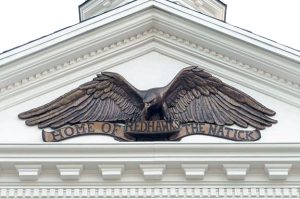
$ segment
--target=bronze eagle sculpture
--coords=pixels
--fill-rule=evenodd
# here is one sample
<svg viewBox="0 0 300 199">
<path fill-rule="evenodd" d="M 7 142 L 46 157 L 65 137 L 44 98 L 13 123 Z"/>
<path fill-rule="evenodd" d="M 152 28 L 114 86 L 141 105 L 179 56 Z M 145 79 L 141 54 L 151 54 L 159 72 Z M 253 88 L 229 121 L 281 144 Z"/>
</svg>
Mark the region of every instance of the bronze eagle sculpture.
<svg viewBox="0 0 300 199">
<path fill-rule="evenodd" d="M 198 122 L 215 124 L 220 125 L 231 125 L 235 124 L 244 128 L 251 126 L 257 129 L 263 129 L 267 126 L 270 126 L 277 121 L 269 117 L 275 115 L 275 112 L 266 107 L 245 93 L 223 82 L 202 69 L 195 66 L 183 68 L 167 86 L 159 88 L 154 88 L 147 90 L 139 90 L 133 86 L 120 75 L 116 73 L 108 72 L 103 72 L 95 77 L 92 81 L 82 84 L 77 88 L 46 104 L 37 108 L 19 114 L 19 118 L 26 119 L 26 124 L 30 126 L 36 125 L 40 128 L 49 128 L 56 129 L 66 125 L 71 125 L 84 122 L 109 121 L 110 122 L 129 122 L 159 120 L 171 121 L 175 120 L 181 123 Z"/>
</svg>

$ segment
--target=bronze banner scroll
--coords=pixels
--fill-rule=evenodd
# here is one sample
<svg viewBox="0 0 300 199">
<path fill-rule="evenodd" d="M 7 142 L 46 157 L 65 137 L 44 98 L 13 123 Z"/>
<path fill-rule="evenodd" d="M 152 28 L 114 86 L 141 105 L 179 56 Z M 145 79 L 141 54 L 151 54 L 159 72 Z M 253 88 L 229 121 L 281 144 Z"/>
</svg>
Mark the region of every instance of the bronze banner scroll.
<svg viewBox="0 0 300 199">
<path fill-rule="evenodd" d="M 228 127 L 211 124 L 205 123 L 188 123 L 186 124 L 182 124 L 179 132 L 175 134 L 170 137 L 170 140 L 179 140 L 184 137 L 191 135 L 199 134 L 223 138 L 236 141 L 254 141 L 259 140 L 261 136 L 259 130 L 241 130 L 229 128 Z"/>
<path fill-rule="evenodd" d="M 175 121 L 166 121 L 161 120 L 157 121 L 149 121 L 130 123 L 125 124 L 105 122 L 90 122 L 77 124 L 61 128 L 51 132 L 42 131 L 44 142 L 56 142 L 70 138 L 85 135 L 106 135 L 111 136 L 120 141 L 162 141 L 160 140 L 178 141 L 184 137 L 197 134 L 202 135 L 206 135 L 223 138 L 236 141 L 255 141 L 261 138 L 259 130 L 240 130 L 212 124 L 204 123 L 192 123 L 180 124 Z"/>
<path fill-rule="evenodd" d="M 124 130 L 124 124 L 105 122 L 89 122 L 85 123 L 81 123 L 61 128 L 57 130 L 51 132 L 47 132 L 43 130 L 42 135 L 43 133 L 43 140 L 46 142 L 56 142 L 70 138 L 85 135 L 106 135 L 111 136 L 118 140 L 123 141 L 135 141 L 135 139 L 130 137 L 129 135 L 125 135 Z"/>
<path fill-rule="evenodd" d="M 125 131 L 126 133 L 139 134 L 153 134 L 157 133 L 159 134 L 166 133 L 170 133 L 179 132 L 180 130 L 180 125 L 178 121 L 170 121 L 160 120 L 156 120 L 155 121 L 151 121 L 131 122 L 127 122 L 125 125 Z"/>
</svg>

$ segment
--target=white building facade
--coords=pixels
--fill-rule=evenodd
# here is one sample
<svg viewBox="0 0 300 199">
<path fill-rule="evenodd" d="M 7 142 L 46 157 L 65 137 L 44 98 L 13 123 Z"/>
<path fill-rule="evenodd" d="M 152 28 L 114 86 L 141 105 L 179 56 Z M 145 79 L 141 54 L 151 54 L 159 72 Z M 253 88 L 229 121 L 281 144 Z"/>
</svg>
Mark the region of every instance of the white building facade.
<svg viewBox="0 0 300 199">
<path fill-rule="evenodd" d="M 225 23 L 226 5 L 216 0 L 181 0 L 177 1 L 155 0 L 146 0 L 126 1 L 122 0 L 106 1 L 89 0 L 79 7 L 81 23 L 75 25 L 6 52 L 0 55 L 0 119 L 1 123 L 0 146 L 0 198 L 300 198 L 300 136 L 300 52 Z M 90 80 L 102 71 L 118 72 L 139 89 L 148 89 L 167 85 L 181 69 L 191 65 L 199 66 L 225 82 L 246 93 L 277 113 L 274 118 L 279 122 L 261 131 L 261 138 L 254 142 L 236 142 L 219 138 L 200 135 L 189 136 L 178 142 L 119 142 L 110 137 L 100 136 L 82 136 L 55 143 L 43 143 L 41 128 L 27 126 L 18 118 L 18 114 L 46 103 Z"/>
</svg>

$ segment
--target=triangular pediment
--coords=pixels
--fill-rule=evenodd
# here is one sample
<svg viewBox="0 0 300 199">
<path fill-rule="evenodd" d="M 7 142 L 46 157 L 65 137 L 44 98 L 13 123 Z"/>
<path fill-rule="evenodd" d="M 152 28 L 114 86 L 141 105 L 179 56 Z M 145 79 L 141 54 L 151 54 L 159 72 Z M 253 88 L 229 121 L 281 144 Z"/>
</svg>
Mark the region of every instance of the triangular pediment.
<svg viewBox="0 0 300 199">
<path fill-rule="evenodd" d="M 43 104 L 59 96 L 82 83 L 89 80 L 96 74 L 104 70 L 108 70 L 120 73 L 138 88 L 145 89 L 167 84 L 181 68 L 191 65 L 196 65 L 249 94 L 277 112 L 276 120 L 283 121 L 287 110 L 289 110 L 290 120 L 295 120 L 299 112 L 300 103 L 299 80 L 299 52 L 280 45 L 199 13 L 167 1 L 145 1 L 133 2 L 91 19 L 1 55 L 0 95 L 0 117 L 10 116 L 15 123 L 17 114 L 38 104 Z M 280 133 L 285 129 L 287 124 L 280 123 L 271 128 L 274 133 L 262 140 L 264 142 L 282 139 Z M 21 126 L 15 128 L 15 132 L 20 128 L 26 128 L 22 121 L 18 121 Z M 289 142 L 293 140 L 291 131 L 291 136 L 285 139 Z M 37 134 L 31 127 L 28 133 Z M 207 138 L 206 140 L 215 141 L 217 138 Z M 39 140 L 39 136 L 35 136 L 34 142 Z M 10 134 L 6 139 L 11 141 Z M 299 124 L 294 124 L 296 129 Z"/>
<path fill-rule="evenodd" d="M 4 130 L 15 132 L 12 134 L 3 134 L 1 138 L 7 142 L 41 142 L 41 130 L 36 127 L 28 127 L 16 117 L 19 113 L 44 104 L 64 94 L 95 77 L 95 74 L 99 73 L 104 70 L 114 72 L 120 74 L 133 85 L 137 88 L 142 90 L 151 88 L 164 86 L 168 84 L 182 68 L 193 64 L 187 60 L 182 60 L 182 54 L 179 56 L 170 56 L 166 54 L 170 49 L 163 50 L 163 45 L 156 49 L 152 46 L 148 53 L 140 54 L 135 54 L 133 59 L 117 60 L 104 68 L 97 68 L 92 72 L 88 73 L 81 69 L 69 75 L 65 74 L 63 79 L 71 79 L 71 75 L 74 79 L 54 89 L 45 88 L 48 83 L 32 88 L 31 92 L 44 91 L 48 91 L 25 102 L 20 102 L 12 107 L 2 111 L 0 115 L 1 119 L 10 121 L 3 125 Z M 288 136 L 283 137 L 282 132 L 286 125 L 284 121 L 286 117 L 285 113 L 288 108 L 290 120 L 297 119 L 300 110 L 279 100 L 273 98 L 256 90 L 250 88 L 233 80 L 235 78 L 224 78 L 224 75 L 215 72 L 208 67 L 201 67 L 210 72 L 215 76 L 221 79 L 228 84 L 246 93 L 277 112 L 275 119 L 281 122 L 263 131 L 263 135 L 259 142 L 273 142 L 280 141 L 293 142 L 296 135 L 292 135 L 297 131 L 290 131 Z M 102 136 L 84 136 L 63 141 L 66 143 L 99 143 L 105 143 L 116 142 L 113 138 Z M 218 138 L 206 136 L 201 136 L 195 137 L 191 136 L 181 140 L 184 142 L 218 142 L 225 143 L 230 141 Z M 51 80 L 54 85 L 63 80 L 62 79 Z M 200 62 L 193 62 L 198 65 Z M 28 94 L 31 94 L 29 90 Z"/>
</svg>

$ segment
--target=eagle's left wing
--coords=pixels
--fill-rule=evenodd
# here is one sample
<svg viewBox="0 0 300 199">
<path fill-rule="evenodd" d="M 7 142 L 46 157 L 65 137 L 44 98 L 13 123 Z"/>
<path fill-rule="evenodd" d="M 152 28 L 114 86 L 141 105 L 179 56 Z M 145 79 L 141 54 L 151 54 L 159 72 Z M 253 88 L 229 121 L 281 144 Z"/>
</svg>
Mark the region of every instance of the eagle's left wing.
<svg viewBox="0 0 300 199">
<path fill-rule="evenodd" d="M 267 126 L 270 126 L 277 121 L 268 117 L 275 115 L 275 112 L 264 106 L 248 95 L 224 83 L 219 79 L 197 67 L 193 66 L 182 70 L 167 87 L 167 90 L 163 96 L 166 106 L 164 109 L 167 120 L 177 120 L 182 123 L 193 122 L 200 122 L 213 123 L 219 125 L 231 125 L 235 124 L 245 128 L 249 125 L 258 129 L 263 129 Z"/>
<path fill-rule="evenodd" d="M 113 122 L 122 121 L 135 121 L 140 120 L 142 110 L 144 106 L 143 101 L 139 93 L 139 91 L 128 82 L 119 74 L 110 72 L 103 72 L 93 79 L 93 80 L 86 83 L 56 99 L 44 105 L 19 114 L 19 119 L 26 119 L 26 124 L 30 126 L 36 125 L 40 128 L 45 128 L 49 127 L 53 129 L 59 128 L 65 125 L 70 125 L 82 122 L 109 121 Z"/>
</svg>

